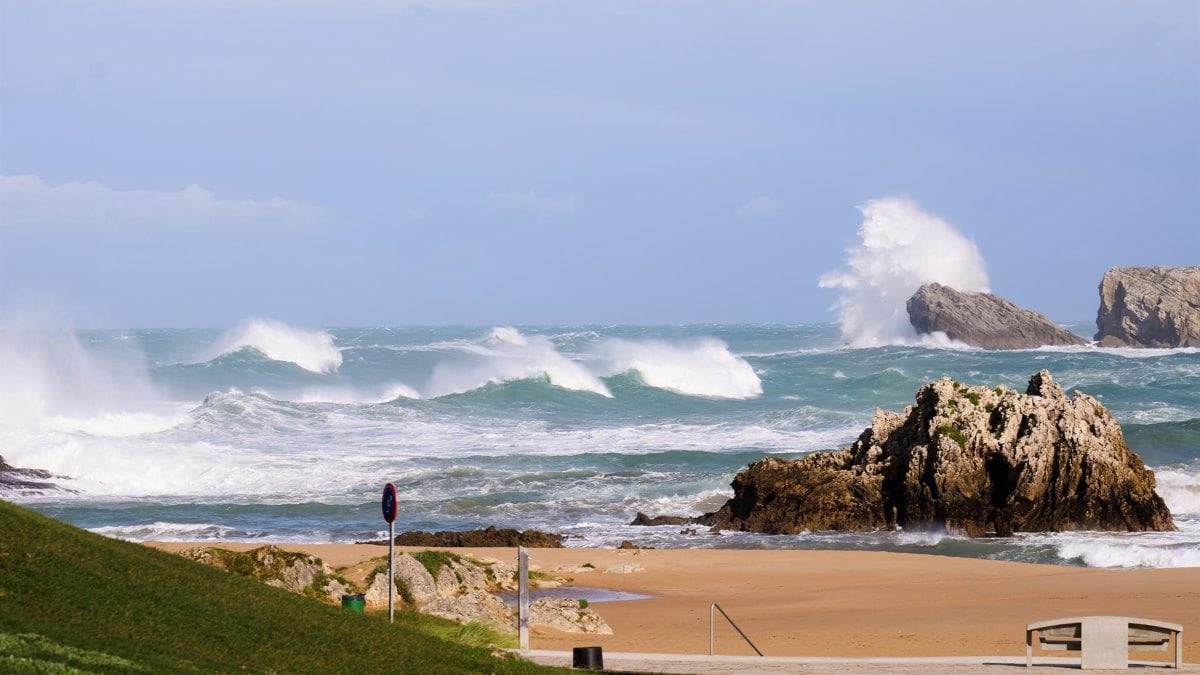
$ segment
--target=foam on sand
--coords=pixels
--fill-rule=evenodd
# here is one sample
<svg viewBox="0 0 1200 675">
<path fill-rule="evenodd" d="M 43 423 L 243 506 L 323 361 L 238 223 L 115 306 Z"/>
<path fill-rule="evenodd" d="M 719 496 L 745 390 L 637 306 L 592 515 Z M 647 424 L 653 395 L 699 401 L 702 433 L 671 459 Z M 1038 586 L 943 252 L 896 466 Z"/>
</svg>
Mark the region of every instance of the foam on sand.
<svg viewBox="0 0 1200 675">
<path fill-rule="evenodd" d="M 820 288 L 840 289 L 840 296 L 835 304 L 843 338 L 854 347 L 873 347 L 917 342 L 917 336 L 909 321 L 905 302 L 924 284 L 937 282 L 963 292 L 989 292 L 989 284 L 985 264 L 976 246 L 946 221 L 925 211 L 913 200 L 903 197 L 890 197 L 869 201 L 859 208 L 864 217 L 858 232 L 859 244 L 847 250 L 846 269 L 828 272 L 819 279 Z"/>
</svg>

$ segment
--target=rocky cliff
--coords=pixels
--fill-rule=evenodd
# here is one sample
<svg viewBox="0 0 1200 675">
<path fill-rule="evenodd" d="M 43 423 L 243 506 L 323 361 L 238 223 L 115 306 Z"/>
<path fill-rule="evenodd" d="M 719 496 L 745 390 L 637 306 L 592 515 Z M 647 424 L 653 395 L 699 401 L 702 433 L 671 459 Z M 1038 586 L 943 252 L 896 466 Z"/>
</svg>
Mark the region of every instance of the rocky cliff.
<svg viewBox="0 0 1200 675">
<path fill-rule="evenodd" d="M 940 284 L 934 283 L 922 286 L 906 303 L 911 325 L 920 334 L 943 332 L 952 339 L 973 346 L 994 350 L 1035 348 L 1046 345 L 1082 345 L 1087 343 L 1084 339 L 1060 327 L 1039 313 L 1024 309 L 1000 297 L 985 293 L 964 293 Z"/>
<path fill-rule="evenodd" d="M 1130 267 L 1109 269 L 1099 285 L 1100 300 L 1095 339 L 1102 347 L 1130 346 L 1135 347 L 1200 347 L 1200 266 L 1187 267 Z"/>
<path fill-rule="evenodd" d="M 1095 398 L 1078 392 L 1068 397 L 1045 369 L 1032 377 L 1025 394 L 1003 387 L 965 386 L 946 378 L 919 388 L 915 404 L 900 414 L 878 409 L 873 423 L 853 445 L 835 452 L 819 453 L 796 460 L 769 458 L 754 463 L 734 477 L 734 497 L 707 519 L 714 528 L 783 534 L 817 530 L 868 530 L 892 528 L 940 528 L 977 537 L 991 530 L 1004 537 L 1018 531 L 1110 530 L 1114 531 L 1174 530 L 1170 512 L 1155 491 L 1154 475 L 1125 443 L 1118 423 Z"/>
</svg>

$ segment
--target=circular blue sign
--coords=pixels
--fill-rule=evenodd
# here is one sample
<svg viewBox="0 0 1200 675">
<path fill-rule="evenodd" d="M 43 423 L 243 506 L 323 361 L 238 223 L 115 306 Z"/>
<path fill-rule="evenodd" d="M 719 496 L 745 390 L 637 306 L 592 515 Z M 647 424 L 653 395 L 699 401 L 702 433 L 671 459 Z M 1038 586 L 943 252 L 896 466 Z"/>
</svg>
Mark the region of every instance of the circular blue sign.
<svg viewBox="0 0 1200 675">
<path fill-rule="evenodd" d="M 382 500 L 382 510 L 383 516 L 386 522 L 391 523 L 395 520 L 398 508 L 397 495 L 396 489 L 392 483 L 388 483 L 384 488 Z"/>
</svg>

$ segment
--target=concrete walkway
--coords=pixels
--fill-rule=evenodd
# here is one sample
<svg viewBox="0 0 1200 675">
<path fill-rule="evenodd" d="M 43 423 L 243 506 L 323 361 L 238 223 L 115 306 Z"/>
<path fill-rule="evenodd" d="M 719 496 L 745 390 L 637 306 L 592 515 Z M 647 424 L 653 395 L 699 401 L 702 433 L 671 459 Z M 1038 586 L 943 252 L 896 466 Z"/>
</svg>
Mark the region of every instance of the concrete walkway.
<svg viewBox="0 0 1200 675">
<path fill-rule="evenodd" d="M 1024 657 L 906 657 L 872 658 L 722 656 L 605 652 L 602 659 L 606 671 L 653 673 L 721 674 L 766 673 L 842 674 L 863 672 L 875 674 L 924 675 L 928 673 L 947 673 L 953 675 L 1020 675 L 1026 673 L 1062 673 L 1079 669 L 1078 658 L 1058 657 L 1034 657 L 1034 668 L 1024 669 Z M 521 657 L 539 664 L 571 668 L 572 653 L 568 651 L 524 650 L 510 650 Z M 1144 672 L 1156 672 L 1163 668 L 1166 673 L 1200 673 L 1200 665 L 1186 664 L 1178 671 L 1164 667 L 1170 664 L 1139 661 L 1131 663 L 1130 670 Z"/>
</svg>

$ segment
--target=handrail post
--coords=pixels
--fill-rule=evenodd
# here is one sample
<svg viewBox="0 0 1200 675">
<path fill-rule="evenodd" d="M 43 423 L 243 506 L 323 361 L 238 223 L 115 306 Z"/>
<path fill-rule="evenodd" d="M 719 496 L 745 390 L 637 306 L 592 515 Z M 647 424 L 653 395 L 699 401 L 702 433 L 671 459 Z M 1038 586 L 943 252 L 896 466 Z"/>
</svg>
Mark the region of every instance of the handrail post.
<svg viewBox="0 0 1200 675">
<path fill-rule="evenodd" d="M 714 629 L 715 617 L 714 610 L 719 610 L 724 617 L 735 629 L 738 633 L 754 650 L 760 657 L 764 655 L 724 610 L 714 601 L 710 606 L 710 656 L 714 656 L 714 644 L 715 640 L 714 635 Z"/>
</svg>

